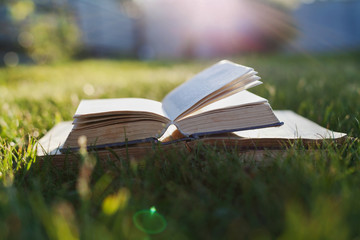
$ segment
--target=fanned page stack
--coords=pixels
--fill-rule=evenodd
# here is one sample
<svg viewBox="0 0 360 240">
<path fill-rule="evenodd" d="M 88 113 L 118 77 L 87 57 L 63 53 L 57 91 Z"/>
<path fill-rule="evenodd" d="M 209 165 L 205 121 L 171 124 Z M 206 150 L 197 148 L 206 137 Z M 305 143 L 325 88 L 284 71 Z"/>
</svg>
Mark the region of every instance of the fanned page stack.
<svg viewBox="0 0 360 240">
<path fill-rule="evenodd" d="M 185 139 L 197 138 L 207 135 L 278 126 L 282 125 L 272 110 L 267 100 L 245 90 L 261 84 L 256 72 L 251 68 L 223 60 L 199 73 L 172 91 L 160 102 L 148 99 L 132 98 L 86 100 L 81 101 L 74 116 L 73 127 L 61 151 L 74 150 L 78 149 L 78 138 L 86 135 L 88 146 L 97 149 L 154 141 L 158 140 L 166 131 L 173 124 Z M 168 140 L 173 138 L 165 138 Z"/>
</svg>

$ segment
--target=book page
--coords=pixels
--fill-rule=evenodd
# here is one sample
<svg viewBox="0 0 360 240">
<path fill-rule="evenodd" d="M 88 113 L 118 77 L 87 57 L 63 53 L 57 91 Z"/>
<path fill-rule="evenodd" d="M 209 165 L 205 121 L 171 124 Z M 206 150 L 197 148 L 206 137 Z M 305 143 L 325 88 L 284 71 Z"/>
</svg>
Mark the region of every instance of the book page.
<svg viewBox="0 0 360 240">
<path fill-rule="evenodd" d="M 139 98 L 119 98 L 117 99 L 102 99 L 86 100 L 82 100 L 79 105 L 74 116 L 74 118 L 87 116 L 106 115 L 123 112 L 145 113 L 152 114 L 161 115 L 159 116 L 165 117 L 164 113 L 162 109 L 162 105 L 160 102 L 152 100 Z"/>
<path fill-rule="evenodd" d="M 199 101 L 208 95 L 232 82 L 253 70 L 252 68 L 251 68 L 233 63 L 232 62 L 224 60 L 204 70 L 189 80 L 172 91 L 164 98 L 162 102 L 164 111 L 170 120 L 174 120 L 180 115 Z"/>
<path fill-rule="evenodd" d="M 279 120 L 284 122 L 284 125 L 274 128 L 268 128 L 260 129 L 245 131 L 234 132 L 238 137 L 254 139 L 263 139 L 267 138 L 272 139 L 309 139 L 313 140 L 322 139 L 326 139 L 328 138 L 333 139 L 340 138 L 346 136 L 346 134 L 332 131 L 321 126 L 312 121 L 301 116 L 291 111 L 287 110 L 278 110 L 274 112 Z"/>
<path fill-rule="evenodd" d="M 56 125 L 50 131 L 46 133 L 46 135 L 39 140 L 37 148 L 37 152 L 38 156 L 44 156 L 47 154 L 54 154 L 59 153 L 59 148 L 61 148 L 72 129 L 72 123 L 71 121 L 67 121 L 65 122 L 61 122 Z"/>
<path fill-rule="evenodd" d="M 181 119 L 185 119 L 189 117 L 203 113 L 212 111 L 217 110 L 229 108 L 246 106 L 247 105 L 259 104 L 268 102 L 267 99 L 261 97 L 245 90 L 242 91 L 222 99 L 214 102 L 192 113 Z"/>
<path fill-rule="evenodd" d="M 199 110 L 204 107 L 215 102 L 228 97 L 244 90 L 247 89 L 251 88 L 258 85 L 262 84 L 262 82 L 257 80 L 256 80 L 247 84 L 245 83 L 236 84 L 231 88 L 222 88 L 221 91 L 216 91 L 199 101 L 191 107 L 177 117 L 174 121 L 175 122 L 187 117 L 190 113 L 192 115 Z"/>
</svg>

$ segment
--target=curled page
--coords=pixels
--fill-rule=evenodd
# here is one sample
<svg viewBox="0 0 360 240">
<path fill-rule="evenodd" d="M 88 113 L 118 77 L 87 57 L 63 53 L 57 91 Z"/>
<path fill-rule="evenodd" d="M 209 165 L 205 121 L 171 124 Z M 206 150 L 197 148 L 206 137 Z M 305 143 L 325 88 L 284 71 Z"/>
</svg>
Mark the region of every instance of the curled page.
<svg viewBox="0 0 360 240">
<path fill-rule="evenodd" d="M 210 94 L 230 84 L 253 70 L 254 69 L 224 60 L 204 70 L 192 78 L 169 93 L 162 101 L 164 111 L 168 118 L 173 121 L 188 109 Z"/>
</svg>

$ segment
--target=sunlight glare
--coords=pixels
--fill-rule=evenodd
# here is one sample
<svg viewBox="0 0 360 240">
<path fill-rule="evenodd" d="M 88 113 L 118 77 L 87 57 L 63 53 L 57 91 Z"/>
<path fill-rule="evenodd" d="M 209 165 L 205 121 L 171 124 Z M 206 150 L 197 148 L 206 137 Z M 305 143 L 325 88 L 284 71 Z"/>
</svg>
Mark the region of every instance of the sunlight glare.
<svg viewBox="0 0 360 240">
<path fill-rule="evenodd" d="M 295 29 L 292 25 L 290 16 L 285 12 L 273 7 L 268 4 L 257 1 L 241 0 L 229 0 L 225 1 L 211 0 L 184 0 L 180 1 L 158 0 L 151 1 L 143 0 L 136 1 L 144 10 L 145 21 L 148 29 L 148 39 L 152 48 L 158 55 L 167 47 L 172 49 L 172 54 L 179 54 L 184 48 L 187 56 L 204 57 L 215 56 L 250 51 L 260 51 L 274 47 L 275 43 L 279 44 L 291 36 Z M 159 39 L 160 34 L 164 34 L 163 38 Z"/>
</svg>

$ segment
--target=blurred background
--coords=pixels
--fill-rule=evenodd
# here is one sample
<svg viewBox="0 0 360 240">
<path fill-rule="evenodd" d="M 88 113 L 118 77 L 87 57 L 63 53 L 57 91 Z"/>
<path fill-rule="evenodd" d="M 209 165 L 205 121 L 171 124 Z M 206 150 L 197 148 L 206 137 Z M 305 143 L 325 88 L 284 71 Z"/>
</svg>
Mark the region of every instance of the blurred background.
<svg viewBox="0 0 360 240">
<path fill-rule="evenodd" d="M 360 80 L 360 0 L 92 0 L 0 0 L 0 239 L 278 239 L 359 239 L 360 200 Z M 138 97 L 161 101 L 166 94 L 219 58 L 228 58 L 257 70 L 265 82 L 261 87 L 250 89 L 253 93 L 268 99 L 274 109 L 289 109 L 331 130 L 347 133 L 351 137 L 340 147 L 330 141 L 316 151 L 304 151 L 304 145 L 296 144 L 276 160 L 270 158 L 263 164 L 229 149 L 222 153 L 216 148 L 201 147 L 192 152 L 158 151 L 139 161 L 124 159 L 111 163 L 104 159 L 94 167 L 92 157 L 86 157 L 80 171 L 66 164 L 63 169 L 53 169 L 50 159 L 38 168 L 36 156 L 36 142 L 58 123 L 70 120 L 82 99 Z M 140 232 L 132 222 L 135 212 L 155 206 L 169 224 L 163 235 L 153 236 Z"/>
<path fill-rule="evenodd" d="M 311 53 L 318 52 L 349 51 L 360 48 L 360 0 L 229 0 L 223 1 L 213 0 L 99 0 L 0 0 L 0 65 L 15 66 L 20 63 L 49 63 L 74 58 L 94 57 L 131 58 L 144 60 L 161 59 L 208 58 L 212 57 L 235 56 L 248 53 L 261 52 L 284 52 L 288 53 L 299 52 Z"/>
</svg>

